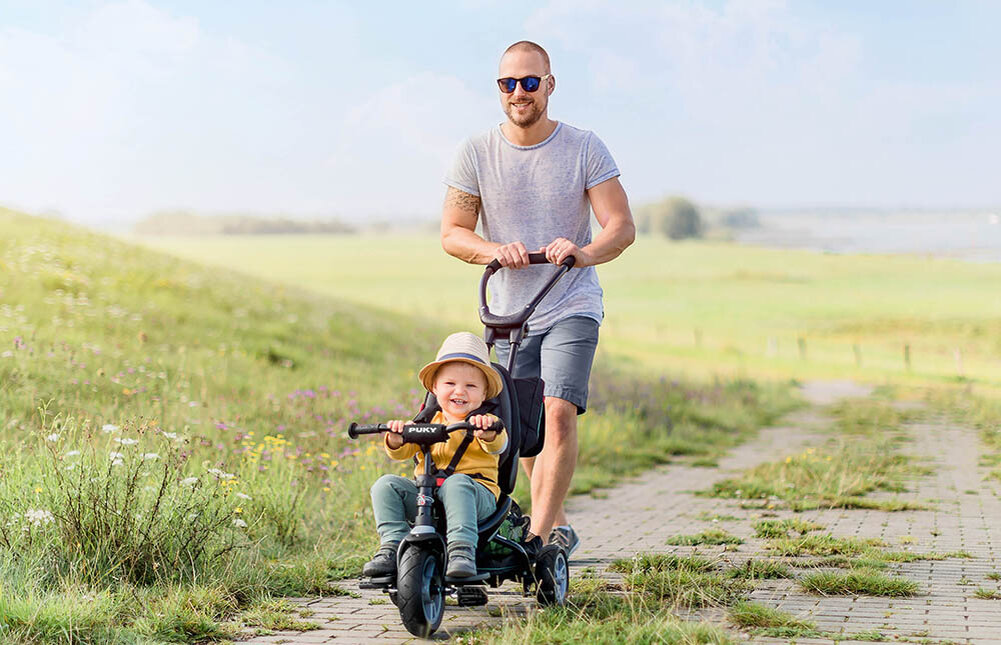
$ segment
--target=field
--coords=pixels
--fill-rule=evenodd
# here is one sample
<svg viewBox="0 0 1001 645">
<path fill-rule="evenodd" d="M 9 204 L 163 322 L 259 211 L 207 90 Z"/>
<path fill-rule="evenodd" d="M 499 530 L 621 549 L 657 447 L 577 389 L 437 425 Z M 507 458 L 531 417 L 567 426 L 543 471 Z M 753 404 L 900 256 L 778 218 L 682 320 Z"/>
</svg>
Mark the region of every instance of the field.
<svg viewBox="0 0 1001 645">
<path fill-rule="evenodd" d="M 992 390 L 1001 384 L 1001 298 L 995 286 L 1001 283 L 1001 266 L 913 256 L 835 255 L 804 251 L 761 249 L 721 243 L 675 243 L 641 237 L 620 259 L 598 268 L 607 306 L 600 351 L 639 370 L 657 374 L 667 372 L 707 378 L 717 375 L 740 375 L 761 378 L 840 377 L 880 383 L 928 383 L 975 382 Z M 357 303 L 440 320 L 444 324 L 476 330 L 476 286 L 482 269 L 446 257 L 434 235 L 289 237 L 285 236 L 142 239 L 141 243 L 204 263 L 228 267 L 280 283 L 289 284 Z"/>
<path fill-rule="evenodd" d="M 280 597 L 348 593 L 330 582 L 356 575 L 376 541 L 367 492 L 379 473 L 408 471 L 409 465 L 389 462 L 374 441 L 348 442 L 344 432 L 347 422 L 409 417 L 420 402 L 414 373 L 456 323 L 427 309 L 376 307 L 313 289 L 306 280 L 265 280 L 180 259 L 61 223 L 0 210 L 0 614 L 4 643 L 151 643 L 223 640 L 260 630 L 302 625 L 295 609 Z M 613 475 L 626 476 L 675 458 L 714 457 L 792 407 L 788 384 L 762 384 L 736 379 L 693 381 L 650 377 L 606 359 L 595 369 L 590 410 L 584 424 L 576 492 L 590 491 Z M 351 284 L 356 293 L 382 293 L 373 302 L 403 297 L 409 286 L 393 278 L 417 271 L 369 258 Z M 515 496 L 527 506 L 523 488 Z"/>
</svg>

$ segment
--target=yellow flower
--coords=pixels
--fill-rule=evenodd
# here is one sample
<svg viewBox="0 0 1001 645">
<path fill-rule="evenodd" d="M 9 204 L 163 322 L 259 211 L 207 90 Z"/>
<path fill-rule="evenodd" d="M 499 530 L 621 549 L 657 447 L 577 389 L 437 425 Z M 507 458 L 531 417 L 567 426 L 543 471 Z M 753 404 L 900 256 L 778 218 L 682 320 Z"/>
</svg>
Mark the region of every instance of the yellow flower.
<svg viewBox="0 0 1001 645">
<path fill-rule="evenodd" d="M 331 490 L 330 487 L 323 487 L 322 491 L 323 490 L 325 492 L 329 492 Z"/>
<path fill-rule="evenodd" d="M 242 507 L 236 507 L 234 511 L 236 514 L 242 513 Z"/>
<path fill-rule="evenodd" d="M 44 490 L 40 487 L 36 487 L 34 492 L 37 493 L 43 492 L 41 491 Z"/>
<path fill-rule="evenodd" d="M 791 457 L 786 457 L 785 462 L 787 464 L 792 462 L 792 457 L 790 456 Z"/>
</svg>

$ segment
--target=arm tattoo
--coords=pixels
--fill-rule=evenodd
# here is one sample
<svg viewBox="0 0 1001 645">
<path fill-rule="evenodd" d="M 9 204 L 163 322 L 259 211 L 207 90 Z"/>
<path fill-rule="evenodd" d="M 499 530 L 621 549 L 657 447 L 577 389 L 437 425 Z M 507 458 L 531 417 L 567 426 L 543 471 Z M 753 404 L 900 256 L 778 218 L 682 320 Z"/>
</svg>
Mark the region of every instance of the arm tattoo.
<svg viewBox="0 0 1001 645">
<path fill-rule="evenodd" d="M 479 197 L 451 187 L 449 187 L 447 191 L 445 202 L 446 207 L 454 207 L 467 212 L 471 212 L 474 216 L 478 216 L 481 201 Z"/>
</svg>

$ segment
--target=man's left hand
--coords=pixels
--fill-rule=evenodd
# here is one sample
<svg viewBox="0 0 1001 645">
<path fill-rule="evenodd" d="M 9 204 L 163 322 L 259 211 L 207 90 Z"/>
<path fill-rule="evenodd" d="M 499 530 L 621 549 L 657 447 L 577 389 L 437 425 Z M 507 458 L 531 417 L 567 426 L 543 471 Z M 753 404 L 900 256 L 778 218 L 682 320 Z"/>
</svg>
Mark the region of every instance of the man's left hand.
<svg viewBox="0 0 1001 645">
<path fill-rule="evenodd" d="M 547 245 L 541 248 L 540 252 L 545 253 L 548 261 L 559 266 L 567 257 L 573 256 L 576 258 L 575 263 L 575 267 L 583 267 L 592 264 L 588 253 L 566 238 L 557 238 Z"/>
</svg>

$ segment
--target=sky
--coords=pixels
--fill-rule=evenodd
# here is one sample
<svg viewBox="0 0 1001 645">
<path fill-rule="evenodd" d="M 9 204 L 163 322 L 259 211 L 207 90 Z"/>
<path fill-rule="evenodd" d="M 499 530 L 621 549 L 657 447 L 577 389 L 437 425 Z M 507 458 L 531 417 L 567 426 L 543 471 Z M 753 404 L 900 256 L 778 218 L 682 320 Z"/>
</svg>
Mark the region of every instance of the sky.
<svg viewBox="0 0 1001 645">
<path fill-rule="evenodd" d="M 550 117 L 595 132 L 609 147 L 622 173 L 621 180 L 634 205 L 678 193 L 707 204 L 787 208 L 810 206 L 970 208 L 1000 206 L 1001 62 L 1001 3 L 994 0 L 899 0 L 563 1 L 326 2 L 231 0 L 211 2 L 0 0 L 0 205 L 106 227 L 123 227 L 155 211 L 181 209 L 204 213 L 247 212 L 350 219 L 435 217 L 445 192 L 441 180 L 461 140 L 496 126 L 503 118 L 495 82 L 500 53 L 512 42 L 529 38 L 549 50 L 558 87 L 550 102 Z"/>
</svg>

